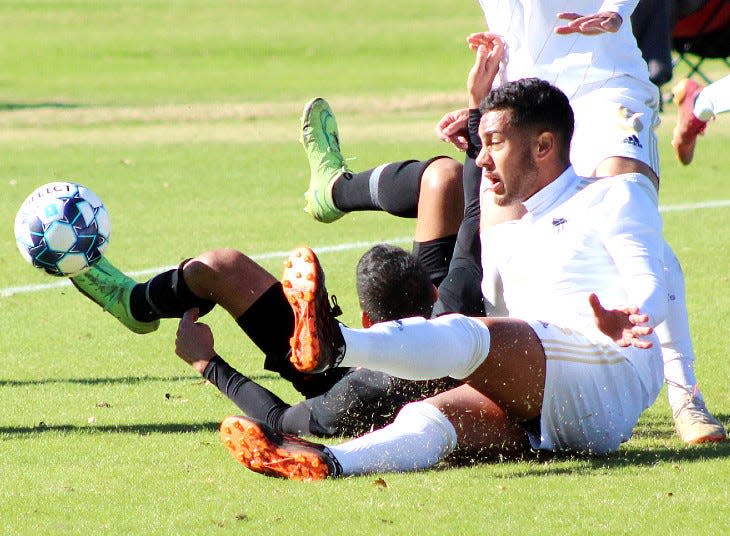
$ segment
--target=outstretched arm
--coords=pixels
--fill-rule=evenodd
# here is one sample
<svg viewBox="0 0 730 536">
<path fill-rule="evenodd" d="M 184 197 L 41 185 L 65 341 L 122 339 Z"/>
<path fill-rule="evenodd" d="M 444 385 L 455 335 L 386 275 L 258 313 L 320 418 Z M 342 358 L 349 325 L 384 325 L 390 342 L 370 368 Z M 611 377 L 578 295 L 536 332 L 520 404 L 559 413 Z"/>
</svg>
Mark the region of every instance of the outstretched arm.
<svg viewBox="0 0 730 536">
<path fill-rule="evenodd" d="M 595 322 L 600 331 L 611 338 L 620 346 L 625 347 L 632 346 L 644 349 L 652 347 L 652 343 L 642 338 L 651 334 L 654 330 L 646 324 L 650 321 L 648 315 L 642 314 L 637 307 L 628 307 L 621 309 L 605 309 L 595 293 L 591 293 L 589 297 L 589 303 L 593 311 Z"/>
</svg>

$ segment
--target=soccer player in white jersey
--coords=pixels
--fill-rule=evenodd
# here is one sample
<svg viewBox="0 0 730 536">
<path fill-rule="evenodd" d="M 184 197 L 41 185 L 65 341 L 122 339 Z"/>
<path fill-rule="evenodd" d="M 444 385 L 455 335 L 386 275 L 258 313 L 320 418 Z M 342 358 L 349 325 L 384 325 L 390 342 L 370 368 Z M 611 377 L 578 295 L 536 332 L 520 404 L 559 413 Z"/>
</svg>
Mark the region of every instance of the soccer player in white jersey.
<svg viewBox="0 0 730 536">
<path fill-rule="evenodd" d="M 659 93 L 649 79 L 648 71 L 631 31 L 629 17 L 638 0 L 603 2 L 591 0 L 480 0 L 491 32 L 501 34 L 507 42 L 507 51 L 498 82 L 526 76 L 539 76 L 553 83 L 567 94 L 575 111 L 576 131 L 571 150 L 571 158 L 577 172 L 586 176 L 611 176 L 619 173 L 638 172 L 648 176 L 658 188 L 657 139 L 654 130 L 658 123 Z M 425 193 L 406 196 L 408 180 L 393 173 L 384 181 L 380 170 L 402 169 L 393 163 L 353 175 L 347 168 L 339 146 L 339 139 L 331 110 L 321 98 L 316 100 L 325 106 L 319 113 L 329 120 L 318 122 L 306 112 L 303 118 L 303 140 L 312 169 L 306 210 L 320 221 L 332 222 L 352 210 L 385 210 L 385 201 L 409 206 L 421 216 L 420 204 L 430 191 L 438 192 L 437 182 Z M 683 274 L 674 252 L 667 245 L 665 264 L 671 301 L 666 323 L 656 329 L 663 347 L 668 396 L 677 432 L 682 440 L 690 444 L 726 439 L 724 428 L 706 407 L 694 373 L 694 354 L 687 315 Z M 478 172 L 473 173 L 473 161 L 466 135 L 469 111 L 464 109 L 446 114 L 437 127 L 438 136 L 468 153 L 464 168 L 465 209 L 448 275 L 440 287 L 440 298 L 435 311 L 473 312 L 482 307 L 476 282 L 480 272 L 477 229 L 521 215 L 520 207 L 484 210 L 479 225 Z M 475 49 L 481 44 L 489 45 L 494 37 L 487 32 L 469 36 L 469 43 Z M 435 206 L 453 206 L 452 200 L 428 200 Z M 696 141 L 696 132 L 681 139 L 683 147 Z M 307 131 L 310 125 L 327 124 L 319 133 Z M 447 241 L 442 240 L 434 245 L 442 249 Z M 321 148 L 313 140 L 324 140 Z M 428 161 L 410 166 L 432 164 Z M 582 16 L 575 12 L 596 14 Z M 434 163 L 448 163 L 443 158 Z M 446 237 L 453 243 L 454 235 Z"/>
<path fill-rule="evenodd" d="M 649 79 L 648 70 L 630 28 L 630 16 L 638 0 L 527 0 L 480 0 L 491 33 L 472 34 L 468 39 L 472 49 L 491 42 L 493 32 L 506 41 L 506 54 L 497 81 L 512 80 L 526 76 L 537 76 L 553 83 L 569 97 L 576 118 L 575 133 L 571 147 L 571 160 L 578 173 L 587 176 L 612 176 L 620 173 L 639 172 L 649 177 L 657 188 L 659 184 L 657 139 L 654 131 L 658 123 L 659 92 Z M 667 243 L 665 257 L 668 293 L 670 299 L 666 322 L 657 328 L 663 351 L 668 396 L 678 436 L 689 444 L 725 440 L 725 429 L 706 407 L 694 373 L 694 355 L 686 307 L 684 277 L 677 257 Z M 481 229 L 522 213 L 520 208 L 501 209 L 493 207 L 483 195 Z M 442 138 L 447 139 L 460 127 L 442 121 Z M 460 118 L 462 129 L 466 111 L 451 116 Z M 488 247 L 482 242 L 482 256 Z M 571 21 L 562 26 L 559 19 Z"/>
<path fill-rule="evenodd" d="M 576 118 L 576 132 L 571 149 L 571 159 L 577 171 L 587 176 L 610 176 L 622 172 L 639 171 L 657 183 L 659 175 L 657 141 L 654 130 L 658 124 L 659 92 L 649 79 L 648 70 L 631 30 L 630 16 L 639 0 L 608 0 L 602 3 L 595 0 L 480 0 L 490 33 L 499 35 L 506 42 L 506 57 L 497 83 L 532 76 L 547 80 L 561 89 L 570 99 Z M 474 49 L 481 43 L 482 33 L 468 37 Z"/>
<path fill-rule="evenodd" d="M 334 366 L 363 366 L 414 379 L 447 376 L 464 379 L 468 384 L 422 402 L 407 405 L 390 426 L 341 444 L 327 447 L 275 432 L 264 424 L 244 417 L 229 417 L 220 425 L 223 442 L 240 462 L 255 471 L 274 476 L 305 480 L 372 472 L 416 470 L 432 466 L 459 446 L 472 448 L 503 444 L 511 452 L 530 446 L 537 449 L 592 454 L 610 453 L 629 438 L 642 411 L 654 402 L 662 386 L 662 357 L 653 327 L 663 320 L 667 303 L 663 271 L 663 241 L 656 192 L 648 178 L 637 173 L 599 180 L 579 177 L 569 163 L 569 149 L 574 117 L 565 94 L 547 82 L 532 78 L 509 83 L 491 92 L 483 105 L 484 114 L 478 130 L 483 145 L 477 160 L 499 204 L 524 203 L 528 213 L 519 220 L 505 223 L 495 266 L 503 282 L 503 299 L 512 316 L 476 319 L 454 314 L 428 320 L 415 318 L 389 322 L 368 330 L 347 329 L 331 317 L 319 267 L 314 263 L 287 292 L 295 314 L 297 327 L 292 342 L 292 363 L 303 372 L 316 372 Z"/>
</svg>

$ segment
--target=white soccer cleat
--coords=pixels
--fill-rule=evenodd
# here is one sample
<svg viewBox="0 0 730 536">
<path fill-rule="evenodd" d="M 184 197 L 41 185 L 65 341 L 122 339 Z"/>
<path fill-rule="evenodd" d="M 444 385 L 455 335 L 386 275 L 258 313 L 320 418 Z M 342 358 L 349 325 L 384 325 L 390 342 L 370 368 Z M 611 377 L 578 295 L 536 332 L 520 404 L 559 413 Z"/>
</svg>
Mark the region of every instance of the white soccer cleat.
<svg viewBox="0 0 730 536">
<path fill-rule="evenodd" d="M 673 413 L 674 422 L 676 431 L 682 441 L 688 444 L 699 444 L 709 442 L 720 442 L 726 440 L 726 433 L 724 427 L 709 411 L 702 400 L 688 393 L 684 401 Z"/>
</svg>

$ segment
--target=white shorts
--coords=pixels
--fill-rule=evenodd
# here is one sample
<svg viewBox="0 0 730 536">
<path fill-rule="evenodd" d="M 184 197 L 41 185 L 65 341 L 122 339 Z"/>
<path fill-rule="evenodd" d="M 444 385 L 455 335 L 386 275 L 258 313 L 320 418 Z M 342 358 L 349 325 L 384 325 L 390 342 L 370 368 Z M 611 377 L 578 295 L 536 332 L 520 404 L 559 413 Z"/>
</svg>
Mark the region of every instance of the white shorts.
<svg viewBox="0 0 730 536">
<path fill-rule="evenodd" d="M 659 94 L 656 87 L 627 76 L 623 76 L 597 87 L 585 86 L 582 91 L 572 98 L 570 102 L 575 114 L 575 130 L 571 146 L 571 161 L 579 176 L 593 176 L 596 168 L 606 158 L 617 156 L 635 159 L 648 165 L 659 176 L 658 142 L 655 130 L 659 124 L 658 108 L 659 104 Z"/>
<path fill-rule="evenodd" d="M 621 443 L 629 439 L 641 413 L 655 401 L 663 384 L 663 365 L 660 346 L 654 337 L 652 349 L 621 348 L 609 341 L 543 322 L 529 321 L 541 341 L 546 355 L 546 378 L 540 422 L 540 437 L 529 433 L 532 448 L 559 451 L 569 451 L 578 453 L 605 454 L 616 450 Z"/>
</svg>

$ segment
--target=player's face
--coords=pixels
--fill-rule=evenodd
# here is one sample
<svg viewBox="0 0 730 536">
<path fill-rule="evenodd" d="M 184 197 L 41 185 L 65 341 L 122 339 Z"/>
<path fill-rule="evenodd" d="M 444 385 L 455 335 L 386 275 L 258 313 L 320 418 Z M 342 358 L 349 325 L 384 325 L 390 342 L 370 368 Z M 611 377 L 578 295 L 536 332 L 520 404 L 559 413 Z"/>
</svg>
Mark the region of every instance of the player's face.
<svg viewBox="0 0 730 536">
<path fill-rule="evenodd" d="M 482 118 L 479 128 L 479 134 L 483 145 L 475 163 L 482 168 L 482 189 L 491 190 L 495 204 L 505 206 L 518 202 L 523 202 L 539 190 L 537 171 L 537 166 L 531 150 L 536 146 L 536 141 L 529 133 L 510 125 L 511 110 L 500 110 L 498 111 L 488 111 Z"/>
</svg>

